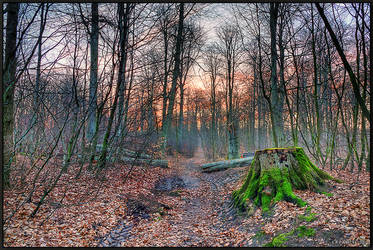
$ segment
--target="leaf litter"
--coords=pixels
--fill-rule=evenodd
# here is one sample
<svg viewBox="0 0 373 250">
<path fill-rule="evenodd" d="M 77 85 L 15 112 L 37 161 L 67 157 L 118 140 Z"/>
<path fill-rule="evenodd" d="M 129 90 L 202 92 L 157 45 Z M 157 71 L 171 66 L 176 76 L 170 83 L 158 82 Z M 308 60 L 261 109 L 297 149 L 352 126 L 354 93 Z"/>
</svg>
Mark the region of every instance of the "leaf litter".
<svg viewBox="0 0 373 250">
<path fill-rule="evenodd" d="M 200 172 L 199 164 L 203 163 L 202 151 L 198 151 L 194 158 L 177 157 L 169 158 L 169 169 L 147 168 L 143 166 L 134 166 L 127 180 L 125 177 L 132 167 L 121 164 L 112 164 L 105 173 L 106 180 L 103 184 L 88 174 L 79 179 L 74 179 L 74 166 L 66 173 L 46 204 L 45 203 L 33 219 L 29 216 L 36 206 L 34 203 L 25 203 L 4 226 L 4 247 L 22 247 L 26 246 L 41 247 L 70 247 L 121 246 L 125 247 L 148 246 L 252 247 L 264 245 L 280 234 L 287 233 L 299 226 L 315 229 L 315 235 L 302 237 L 290 236 L 285 246 L 346 247 L 370 246 L 370 176 L 368 172 L 361 173 L 357 182 L 357 173 L 339 170 L 328 171 L 335 177 L 342 179 L 344 183 L 330 183 L 332 196 L 305 191 L 295 190 L 295 194 L 307 202 L 309 206 L 301 208 L 291 203 L 282 201 L 273 206 L 272 216 L 263 217 L 259 208 L 249 217 L 242 215 L 230 207 L 230 196 L 233 190 L 237 189 L 247 173 L 247 168 L 236 168 L 208 174 Z M 9 216 L 22 199 L 22 195 L 14 190 L 5 190 L 4 195 L 4 219 Z M 175 185 L 168 183 L 169 187 L 164 190 L 154 188 L 170 178 L 178 178 Z M 312 212 L 314 219 L 304 220 L 306 214 Z M 64 194 L 65 198 L 61 204 L 57 202 Z M 92 195 L 96 198 L 86 200 Z"/>
</svg>

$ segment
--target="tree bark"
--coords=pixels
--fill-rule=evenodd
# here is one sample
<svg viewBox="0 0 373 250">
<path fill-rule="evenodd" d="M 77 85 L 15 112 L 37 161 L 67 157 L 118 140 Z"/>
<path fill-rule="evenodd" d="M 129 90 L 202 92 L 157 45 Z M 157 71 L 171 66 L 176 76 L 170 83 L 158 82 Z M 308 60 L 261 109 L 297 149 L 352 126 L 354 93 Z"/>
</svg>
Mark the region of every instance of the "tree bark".
<svg viewBox="0 0 373 250">
<path fill-rule="evenodd" d="M 293 188 L 302 190 L 307 189 L 317 192 L 323 192 L 327 185 L 325 180 L 332 180 L 340 183 L 341 181 L 331 176 L 314 165 L 309 159 L 301 147 L 294 147 L 292 148 L 273 148 L 256 151 L 254 158 L 244 183 L 239 190 L 234 191 L 232 195 L 233 199 L 234 205 L 244 211 L 246 210 L 249 214 L 253 214 L 254 206 L 261 206 L 264 213 L 268 212 L 273 205 L 279 201 L 284 200 L 292 202 L 300 206 L 308 204 L 293 193 Z"/>
<path fill-rule="evenodd" d="M 182 36 L 184 21 L 184 3 L 180 3 L 178 29 L 176 41 L 175 58 L 175 62 L 173 72 L 171 90 L 170 90 L 168 99 L 169 101 L 167 111 L 167 113 L 164 121 L 162 130 L 163 134 L 165 140 L 163 146 L 163 150 L 165 150 L 167 143 L 168 135 L 171 124 L 175 98 L 178 77 L 180 73 L 180 60 L 182 41 Z"/>
<path fill-rule="evenodd" d="M 128 54 L 128 48 L 129 20 L 129 16 L 131 5 L 130 3 L 126 3 L 126 7 L 124 12 L 124 3 L 118 3 L 119 13 L 119 20 L 120 42 L 120 60 L 118 76 L 118 83 L 120 80 L 120 84 L 118 84 L 119 91 L 118 102 L 118 110 L 116 131 L 120 130 L 119 131 L 120 135 L 125 125 L 123 121 L 124 99 L 125 99 L 126 89 L 127 84 L 126 77 L 127 60 Z"/>
<path fill-rule="evenodd" d="M 14 129 L 14 113 L 13 109 L 14 105 L 14 94 L 16 75 L 16 55 L 17 33 L 19 3 L 7 3 L 7 18 L 6 33 L 5 56 L 5 61 L 3 71 L 3 142 L 4 140 L 3 159 L 3 179 L 5 188 L 10 186 L 9 180 L 11 169 L 11 164 L 13 159 L 14 143 L 13 133 Z"/>
<path fill-rule="evenodd" d="M 127 40 L 124 34 L 128 33 L 126 30 L 121 30 L 120 47 L 120 58 L 118 76 L 118 81 L 113 103 L 110 109 L 110 114 L 103 141 L 103 148 L 99 158 L 98 169 L 99 171 L 104 168 L 106 161 L 107 151 L 109 138 L 111 130 L 118 101 L 118 98 L 120 94 L 121 89 L 122 89 L 121 85 L 124 84 L 124 69 L 125 65 L 124 65 L 126 58 L 125 54 L 126 44 Z M 128 12 L 128 8 L 126 8 L 126 14 L 124 14 L 124 8 L 123 3 L 118 3 L 119 17 L 119 29 L 124 28 L 121 23 L 126 21 L 122 19 L 127 19 Z"/>
<path fill-rule="evenodd" d="M 164 14 L 164 23 L 161 22 L 162 27 L 162 31 L 164 47 L 163 69 L 164 71 L 163 81 L 162 92 L 162 128 L 166 118 L 167 108 L 168 94 L 167 96 L 168 78 L 169 73 L 168 56 L 168 48 L 169 48 L 168 44 L 169 40 L 168 27 L 169 22 L 167 14 Z"/>
<path fill-rule="evenodd" d="M 125 163 L 134 164 L 145 164 L 153 166 L 159 166 L 163 168 L 167 168 L 168 166 L 168 162 L 167 160 L 157 159 L 153 159 L 153 157 L 147 154 L 139 152 L 137 152 L 123 148 L 122 147 L 119 151 L 120 156 L 117 158 L 121 161 Z M 103 145 L 101 144 L 97 144 L 96 149 L 97 151 L 101 151 L 103 149 Z M 113 161 L 115 160 L 111 157 L 106 157 L 110 159 L 107 159 Z"/>
<path fill-rule="evenodd" d="M 30 134 L 30 141 L 35 142 L 31 146 L 31 152 L 35 152 L 40 142 L 40 132 L 44 130 L 44 123 L 40 122 L 41 116 L 42 109 L 40 109 L 40 103 L 41 89 L 40 85 L 41 69 L 42 47 L 43 34 L 46 22 L 49 5 L 48 3 L 45 10 L 44 2 L 40 4 L 41 11 L 40 18 L 39 34 L 37 44 L 38 49 L 37 56 L 37 63 L 36 70 L 35 85 L 33 97 L 33 111 L 32 109 L 33 115 L 31 120 L 30 118 L 30 128 L 33 130 Z M 38 123 L 37 127 L 35 125 Z"/>
<path fill-rule="evenodd" d="M 281 138 L 282 138 L 283 128 L 279 127 L 281 126 L 280 122 L 282 118 L 282 115 L 279 110 L 279 96 L 277 82 L 277 53 L 276 44 L 277 24 L 279 3 L 270 3 L 270 24 L 271 46 L 271 104 L 270 102 L 271 108 L 272 134 L 274 146 L 278 147 L 282 143 Z"/>
<path fill-rule="evenodd" d="M 168 162 L 167 160 L 153 159 L 132 158 L 122 156 L 118 159 L 121 161 L 128 164 L 137 165 L 147 165 L 156 167 L 157 166 L 163 168 L 168 168 Z"/>
<path fill-rule="evenodd" d="M 138 152 L 133 151 L 128 149 L 122 148 L 120 148 L 119 152 L 127 157 L 138 158 L 148 159 L 152 159 L 153 158 L 149 155 L 144 153 Z M 103 145 L 101 144 L 97 144 L 96 146 L 96 150 L 99 151 L 101 151 L 103 149 Z"/>
<path fill-rule="evenodd" d="M 203 164 L 199 166 L 202 168 L 202 172 L 211 172 L 216 171 L 225 170 L 229 168 L 241 167 L 250 165 L 254 157 L 248 157 L 244 158 L 231 160 L 221 161 Z"/>
<path fill-rule="evenodd" d="M 184 84 L 182 81 L 182 72 L 180 75 L 180 94 L 179 113 L 178 121 L 177 134 L 177 150 L 180 154 L 182 151 L 183 146 L 184 130 L 184 111 L 183 113 L 184 105 Z"/>
<path fill-rule="evenodd" d="M 98 70 L 98 38 L 99 40 L 98 31 L 98 3 L 91 3 L 92 13 L 90 39 L 90 65 L 91 63 L 90 72 L 89 98 L 88 116 L 89 114 L 88 121 L 87 140 L 91 141 L 95 132 L 96 121 L 97 101 L 97 84 L 98 78 L 97 80 Z"/>
</svg>

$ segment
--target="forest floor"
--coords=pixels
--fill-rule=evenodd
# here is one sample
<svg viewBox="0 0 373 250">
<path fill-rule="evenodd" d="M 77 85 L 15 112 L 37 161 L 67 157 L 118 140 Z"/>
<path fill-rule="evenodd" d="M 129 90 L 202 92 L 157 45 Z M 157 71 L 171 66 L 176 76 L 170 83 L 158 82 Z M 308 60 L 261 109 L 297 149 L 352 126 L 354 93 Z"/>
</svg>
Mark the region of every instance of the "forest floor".
<svg viewBox="0 0 373 250">
<path fill-rule="evenodd" d="M 370 245 L 370 175 L 366 171 L 358 176 L 342 170 L 327 171 L 334 176 L 343 180 L 341 184 L 330 182 L 331 187 L 328 195 L 295 190 L 296 195 L 308 202 L 308 206 L 301 208 L 288 202 L 280 202 L 274 206 L 272 216 L 262 217 L 260 208 L 250 217 L 245 216 L 230 207 L 230 194 L 241 185 L 247 172 L 247 167 L 230 169 L 212 173 L 201 173 L 199 165 L 205 162 L 202 150 L 200 148 L 193 158 L 177 157 L 169 157 L 169 169 L 135 167 L 127 179 L 130 166 L 114 165 L 107 171 L 105 184 L 99 188 L 95 198 L 77 206 L 64 206 L 56 208 L 50 213 L 55 203 L 51 202 L 43 207 L 35 218 L 30 218 L 29 214 L 35 206 L 32 202 L 27 204 L 10 220 L 5 223 L 4 246 L 127 246 L 198 246 L 202 247 L 229 246 L 258 247 L 270 243 L 286 246 L 319 247 L 325 246 L 334 247 L 361 247 Z M 78 200 L 79 193 L 83 187 L 97 185 L 94 178 L 80 178 L 75 186 L 67 191 L 67 201 L 72 204 Z M 4 217 L 8 216 L 18 197 L 12 190 L 4 192 Z M 60 197 L 63 188 L 56 190 L 54 196 Z"/>
</svg>

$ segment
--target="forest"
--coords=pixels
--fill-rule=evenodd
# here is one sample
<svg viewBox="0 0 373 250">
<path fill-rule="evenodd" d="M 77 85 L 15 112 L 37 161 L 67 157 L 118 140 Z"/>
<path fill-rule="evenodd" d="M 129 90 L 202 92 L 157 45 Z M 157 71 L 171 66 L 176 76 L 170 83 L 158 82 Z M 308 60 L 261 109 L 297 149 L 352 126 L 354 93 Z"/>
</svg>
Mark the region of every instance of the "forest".
<svg viewBox="0 0 373 250">
<path fill-rule="evenodd" d="M 191 247 L 370 247 L 370 233 L 371 85 L 371 3 L 128 3 L 92 3 L 13 2 L 2 4 L 2 163 L 2 247 Z"/>
</svg>

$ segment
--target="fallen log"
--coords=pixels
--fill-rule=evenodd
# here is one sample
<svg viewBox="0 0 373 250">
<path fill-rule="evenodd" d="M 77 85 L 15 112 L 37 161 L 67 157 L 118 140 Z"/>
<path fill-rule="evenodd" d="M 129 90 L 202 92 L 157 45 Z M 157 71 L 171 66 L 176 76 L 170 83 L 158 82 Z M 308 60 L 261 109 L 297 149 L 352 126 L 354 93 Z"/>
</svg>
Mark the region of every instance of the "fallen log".
<svg viewBox="0 0 373 250">
<path fill-rule="evenodd" d="M 168 168 L 168 162 L 167 160 L 155 159 L 149 159 L 135 158 L 131 158 L 123 156 L 122 156 L 118 159 L 122 162 L 135 165 L 144 164 L 155 167 Z"/>
<path fill-rule="evenodd" d="M 128 157 L 133 158 L 151 159 L 152 159 L 152 156 L 148 155 L 148 154 L 136 152 L 128 149 L 122 148 L 120 148 L 119 151 L 122 154 Z M 97 144 L 96 146 L 96 150 L 98 151 L 102 150 L 102 144 Z"/>
<path fill-rule="evenodd" d="M 107 157 L 108 161 L 113 162 L 118 161 L 129 164 L 138 165 L 148 165 L 154 167 L 168 168 L 168 162 L 167 160 L 155 159 L 150 159 L 132 158 L 123 156 L 116 159 L 115 159 L 112 157 Z M 94 156 L 94 160 L 98 161 L 99 157 L 100 156 Z M 78 158 L 82 158 L 82 155 L 78 154 L 77 156 Z"/>
<path fill-rule="evenodd" d="M 157 159 L 152 159 L 151 155 L 143 154 L 139 154 L 136 152 L 126 149 L 121 148 L 119 155 L 121 156 L 113 157 L 107 156 L 108 161 L 114 162 L 114 161 L 118 160 L 124 163 L 136 165 L 148 165 L 154 167 L 168 168 L 168 162 L 167 160 Z M 102 144 L 98 144 L 96 147 L 96 150 L 99 151 L 102 149 Z M 98 156 L 94 156 L 94 160 L 98 160 Z M 78 155 L 79 158 L 82 158 L 82 155 Z"/>
<path fill-rule="evenodd" d="M 240 167 L 250 165 L 254 157 L 245 157 L 247 158 L 242 158 L 238 159 L 221 161 L 210 163 L 208 163 L 200 165 L 201 169 L 202 167 L 202 172 L 209 172 L 225 170 L 229 168 Z"/>
<path fill-rule="evenodd" d="M 144 153 L 141 153 L 133 151 L 126 149 L 122 148 L 118 151 L 123 154 L 129 157 L 134 158 L 151 159 L 153 158 L 149 155 Z"/>
</svg>

